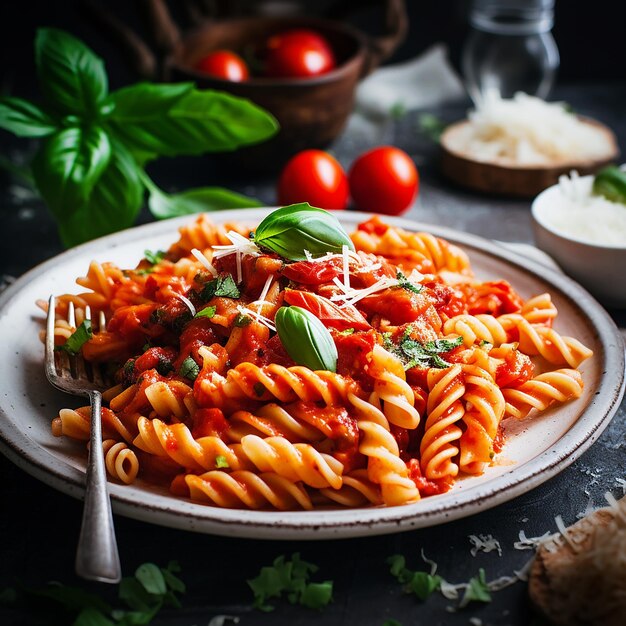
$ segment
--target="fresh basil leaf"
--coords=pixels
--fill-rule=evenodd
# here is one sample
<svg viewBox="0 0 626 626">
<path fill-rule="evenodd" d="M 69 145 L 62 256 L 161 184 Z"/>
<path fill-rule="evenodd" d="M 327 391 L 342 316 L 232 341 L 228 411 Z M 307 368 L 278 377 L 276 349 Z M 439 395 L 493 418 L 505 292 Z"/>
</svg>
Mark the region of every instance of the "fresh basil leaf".
<svg viewBox="0 0 626 626">
<path fill-rule="evenodd" d="M 194 382 L 200 372 L 200 368 L 199 366 L 192 357 L 187 357 L 182 363 L 179 372 L 179 376 L 186 378 Z"/>
<path fill-rule="evenodd" d="M 57 219 L 59 231 L 63 244 L 68 247 L 132 226 L 139 212 L 143 200 L 144 188 L 139 176 L 137 166 L 127 150 L 118 142 L 114 142 L 112 155 L 107 168 L 94 188 L 86 204 L 72 212 L 66 211 L 54 204 L 49 204 Z"/>
<path fill-rule="evenodd" d="M 313 370 L 325 370 L 335 372 L 338 358 L 337 348 L 330 333 L 320 320 L 306 310 L 296 306 L 283 307 L 278 308 L 275 318 L 275 322 L 278 335 L 283 346 L 289 355 L 297 364 L 305 366 Z"/>
<path fill-rule="evenodd" d="M 254 242 L 260 247 L 268 249 L 287 259 L 295 261 L 306 260 L 305 250 L 314 256 L 326 254 L 327 252 L 342 253 L 344 244 L 350 250 L 354 250 L 354 245 L 337 218 L 327 211 L 313 207 L 306 203 L 298 203 L 275 210 L 262 220 L 255 232 Z"/>
<path fill-rule="evenodd" d="M 194 317 L 195 318 L 211 318 L 215 315 L 216 311 L 216 307 L 214 306 L 208 306 L 198 311 Z"/>
<path fill-rule="evenodd" d="M 34 104 L 22 99 L 13 97 L 0 98 L 0 127 L 14 134 L 19 137 L 43 137 L 51 134 L 57 130 L 57 125 L 53 119 L 39 107 Z"/>
<path fill-rule="evenodd" d="M 129 97 L 121 98 L 108 120 L 116 135 L 134 150 L 168 156 L 201 154 L 207 152 L 227 151 L 265 140 L 277 132 L 278 124 L 269 113 L 245 99 L 216 91 L 191 89 L 175 100 L 165 111 L 165 97 L 159 102 L 164 106 L 157 106 L 155 111 L 151 106 L 135 106 L 134 101 L 139 102 L 140 96 L 135 96 L 131 106 Z"/>
<path fill-rule="evenodd" d="M 122 88 L 110 94 L 107 101 L 113 107 L 108 118 L 122 125 L 141 123 L 147 120 L 156 121 L 160 117 L 166 115 L 176 102 L 195 87 L 191 82 L 184 83 L 158 84 L 143 82 Z"/>
<path fill-rule="evenodd" d="M 57 348 L 66 352 L 71 355 L 75 355 L 79 354 L 82 346 L 93 337 L 92 325 L 90 320 L 84 320 L 77 328 L 72 335 L 69 336 L 64 344 Z"/>
<path fill-rule="evenodd" d="M 106 96 L 108 89 L 108 80 L 103 61 L 88 47 L 82 42 L 66 32 L 51 28 L 42 28 L 37 31 L 35 43 L 35 56 L 40 85 L 46 100 L 61 113 L 96 118 L 99 112 L 99 106 Z"/>
<path fill-rule="evenodd" d="M 167 194 L 155 188 L 151 190 L 148 203 L 151 212 L 157 219 L 165 219 L 178 216 L 231 208 L 246 208 L 263 206 L 261 202 L 257 200 L 221 187 L 206 187 L 188 190 L 184 192 L 175 194 Z"/>
<path fill-rule="evenodd" d="M 108 165 L 111 157 L 111 146 L 107 134 L 99 126 L 88 126 L 84 127 L 70 127 L 57 132 L 45 140 L 33 162 L 33 172 L 37 186 L 46 202 L 56 216 L 62 219 L 85 203 Z"/>
</svg>

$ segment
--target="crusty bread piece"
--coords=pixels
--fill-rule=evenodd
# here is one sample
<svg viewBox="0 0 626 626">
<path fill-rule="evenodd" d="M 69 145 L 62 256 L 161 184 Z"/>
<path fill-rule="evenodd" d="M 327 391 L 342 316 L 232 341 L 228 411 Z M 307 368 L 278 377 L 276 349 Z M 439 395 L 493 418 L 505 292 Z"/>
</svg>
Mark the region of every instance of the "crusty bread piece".
<svg viewBox="0 0 626 626">
<path fill-rule="evenodd" d="M 567 529 L 566 536 L 558 536 L 543 543 L 539 548 L 531 569 L 529 580 L 529 594 L 534 605 L 554 624 L 620 626 L 626 625 L 626 498 L 622 498 L 618 505 L 601 509 L 589 515 Z"/>
</svg>

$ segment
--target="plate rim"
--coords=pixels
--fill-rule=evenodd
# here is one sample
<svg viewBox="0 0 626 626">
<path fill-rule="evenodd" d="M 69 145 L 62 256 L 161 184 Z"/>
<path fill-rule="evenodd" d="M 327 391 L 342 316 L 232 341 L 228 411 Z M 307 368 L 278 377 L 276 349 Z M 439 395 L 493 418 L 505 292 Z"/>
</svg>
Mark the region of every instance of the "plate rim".
<svg viewBox="0 0 626 626">
<path fill-rule="evenodd" d="M 334 511 L 321 510 L 288 512 L 299 517 L 295 523 L 281 519 L 281 512 L 222 509 L 173 498 L 174 508 L 167 505 L 166 497 L 145 492 L 156 504 L 137 503 L 125 486 L 109 483 L 114 512 L 125 516 L 159 525 L 212 534 L 267 539 L 317 539 L 379 535 L 429 526 L 464 517 L 508 501 L 535 488 L 564 469 L 578 458 L 598 439 L 619 407 L 626 386 L 624 350 L 610 350 L 611 339 L 621 343 L 622 339 L 613 320 L 600 304 L 576 282 L 555 270 L 488 239 L 446 227 L 409 219 L 382 215 L 382 219 L 392 225 L 415 231 L 425 231 L 462 246 L 471 255 L 472 248 L 545 282 L 591 323 L 602 347 L 602 365 L 611 375 L 602 377 L 597 388 L 601 403 L 592 398 L 571 428 L 557 440 L 561 451 L 548 449 L 523 464 L 457 495 L 451 492 L 430 500 L 428 510 L 420 510 L 420 503 L 393 507 L 372 507 Z M 84 473 L 64 462 L 45 447 L 32 440 L 9 420 L 1 420 L 0 425 L 0 449 L 11 461 L 42 482 L 73 497 L 82 498 Z M 133 227 L 86 243 L 56 255 L 23 274 L 0 295 L 0 321 L 4 317 L 9 302 L 32 278 L 90 250 L 94 254 L 114 249 L 121 243 L 126 244 L 171 232 L 175 235 L 177 228 L 195 219 L 198 215 L 188 215 Z M 237 209 L 206 214 L 216 222 L 257 220 L 276 207 L 262 207 L 253 209 Z M 354 211 L 335 211 L 334 215 L 345 224 L 354 226 L 373 214 Z M 35 452 L 44 453 L 56 461 L 52 465 L 35 456 Z M 65 466 L 65 472 L 55 472 L 55 465 Z M 5 409 L 0 401 L 0 415 L 7 416 Z M 476 495 L 471 501 L 465 501 L 467 493 Z"/>
</svg>

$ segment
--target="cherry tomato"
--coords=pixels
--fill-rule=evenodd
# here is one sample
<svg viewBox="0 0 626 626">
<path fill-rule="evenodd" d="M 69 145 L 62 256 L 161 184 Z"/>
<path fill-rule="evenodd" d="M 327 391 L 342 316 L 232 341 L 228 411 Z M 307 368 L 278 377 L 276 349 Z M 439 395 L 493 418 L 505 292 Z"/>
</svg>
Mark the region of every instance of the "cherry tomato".
<svg viewBox="0 0 626 626">
<path fill-rule="evenodd" d="M 303 78 L 321 75 L 335 68 L 336 62 L 332 49 L 326 40 L 315 31 L 306 29 L 294 29 L 270 37 L 267 42 L 265 56 L 265 74 L 270 77 L 291 78 Z"/>
<path fill-rule="evenodd" d="M 228 50 L 216 50 L 203 57 L 196 65 L 196 69 L 206 74 L 214 77 L 236 82 L 246 81 L 249 77 L 249 71 L 247 65 L 241 57 L 233 52 Z"/>
<path fill-rule="evenodd" d="M 348 181 L 346 173 L 334 157 L 321 150 L 305 150 L 295 155 L 285 166 L 280 176 L 278 186 L 278 200 L 281 205 L 285 205 L 303 202 L 308 202 L 313 206 L 330 210 L 341 210 L 346 208 L 349 194 Z"/>
<path fill-rule="evenodd" d="M 389 146 L 382 146 L 367 152 L 360 156 L 353 164 L 349 174 L 350 193 L 355 204 L 359 209 L 388 215 L 397 215 L 406 211 L 412 204 L 417 194 L 419 185 L 419 176 L 416 168 L 409 156 L 403 151 L 397 148 Z"/>
</svg>

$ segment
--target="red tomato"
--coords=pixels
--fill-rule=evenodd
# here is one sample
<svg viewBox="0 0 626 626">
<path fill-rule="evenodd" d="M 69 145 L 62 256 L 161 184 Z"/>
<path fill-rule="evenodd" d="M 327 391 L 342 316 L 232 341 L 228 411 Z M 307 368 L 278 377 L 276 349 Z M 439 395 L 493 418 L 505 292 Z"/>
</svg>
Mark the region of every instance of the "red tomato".
<svg viewBox="0 0 626 626">
<path fill-rule="evenodd" d="M 196 65 L 196 69 L 208 75 L 234 82 L 241 82 L 249 79 L 249 71 L 247 65 L 241 57 L 233 52 L 226 50 L 216 50 L 203 57 Z"/>
<path fill-rule="evenodd" d="M 335 68 L 336 62 L 332 49 L 326 40 L 321 35 L 314 31 L 306 29 L 294 29 L 273 36 L 269 38 L 266 45 L 265 62 L 265 74 L 270 77 L 285 78 L 303 78 L 316 76 L 326 73 Z"/>
<path fill-rule="evenodd" d="M 348 179 L 344 170 L 334 157 L 321 150 L 306 150 L 297 154 L 285 165 L 279 179 L 278 188 L 278 199 L 281 206 L 301 202 L 308 202 L 313 206 L 329 210 L 341 210 L 346 208 L 349 194 Z"/>
<path fill-rule="evenodd" d="M 343 330 L 350 328 L 357 330 L 369 330 L 371 326 L 359 311 L 354 307 L 341 308 L 329 300 L 314 293 L 290 289 L 285 289 L 284 294 L 284 300 L 289 304 L 303 308 L 310 312 L 321 321 L 325 326 Z"/>
<path fill-rule="evenodd" d="M 350 191 L 355 205 L 362 210 L 389 215 L 397 215 L 403 213 L 411 206 L 418 192 L 419 180 L 417 169 L 408 155 L 403 151 L 397 148 L 389 146 L 382 146 L 367 152 L 360 156 L 353 164 L 349 174 Z"/>
</svg>

